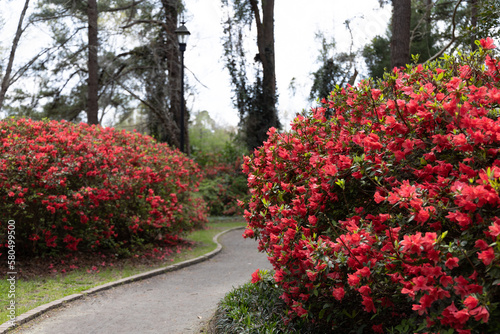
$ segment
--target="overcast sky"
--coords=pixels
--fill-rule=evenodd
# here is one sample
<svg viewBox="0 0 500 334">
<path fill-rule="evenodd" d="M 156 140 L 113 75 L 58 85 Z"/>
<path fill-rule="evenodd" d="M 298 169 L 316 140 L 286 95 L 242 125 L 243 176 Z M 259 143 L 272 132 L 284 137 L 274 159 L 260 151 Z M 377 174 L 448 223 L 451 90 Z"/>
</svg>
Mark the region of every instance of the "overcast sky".
<svg viewBox="0 0 500 334">
<path fill-rule="evenodd" d="M 350 43 L 350 36 L 344 24 L 345 20 L 350 20 L 355 48 L 360 48 L 378 34 L 384 34 L 390 18 L 390 6 L 380 9 L 378 0 L 275 0 L 275 38 L 276 68 L 280 116 L 283 124 L 288 124 L 295 114 L 303 109 L 309 109 L 311 105 L 307 100 L 312 82 L 311 73 L 317 69 L 316 58 L 320 47 L 315 39 L 316 32 L 321 31 L 327 36 L 335 36 L 338 52 L 348 52 Z M 194 113 L 206 109 L 217 122 L 235 126 L 238 122 L 238 114 L 231 102 L 231 88 L 229 84 L 229 76 L 224 66 L 222 44 L 222 24 L 225 14 L 221 7 L 221 0 L 184 0 L 187 10 L 185 15 L 186 25 L 191 33 L 185 54 L 186 80 L 194 89 L 194 94 L 188 98 L 188 107 Z M 24 1 L 15 0 L 5 3 L 6 0 L 0 0 L 2 16 L 11 26 L 11 34 L 6 34 L 4 29 L 1 39 L 6 46 L 10 45 Z M 21 45 L 23 54 L 27 52 L 41 40 L 34 35 L 24 35 Z M 292 95 L 289 85 L 293 77 L 295 80 L 296 94 Z M 257 53 L 256 43 L 250 43 L 255 48 L 251 51 L 252 57 Z"/>
</svg>

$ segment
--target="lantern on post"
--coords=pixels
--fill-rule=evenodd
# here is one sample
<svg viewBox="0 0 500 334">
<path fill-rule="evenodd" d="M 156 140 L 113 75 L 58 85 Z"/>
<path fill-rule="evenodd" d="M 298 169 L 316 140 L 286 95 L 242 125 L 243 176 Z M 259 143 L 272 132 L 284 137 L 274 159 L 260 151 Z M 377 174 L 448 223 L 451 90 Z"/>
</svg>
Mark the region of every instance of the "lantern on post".
<svg viewBox="0 0 500 334">
<path fill-rule="evenodd" d="M 180 54 L 181 52 L 181 94 L 180 125 L 180 150 L 185 153 L 185 110 L 184 87 L 184 51 L 186 50 L 187 40 L 190 34 L 188 30 L 185 25 L 185 22 L 181 21 L 181 25 L 175 31 L 178 39 Z"/>
</svg>

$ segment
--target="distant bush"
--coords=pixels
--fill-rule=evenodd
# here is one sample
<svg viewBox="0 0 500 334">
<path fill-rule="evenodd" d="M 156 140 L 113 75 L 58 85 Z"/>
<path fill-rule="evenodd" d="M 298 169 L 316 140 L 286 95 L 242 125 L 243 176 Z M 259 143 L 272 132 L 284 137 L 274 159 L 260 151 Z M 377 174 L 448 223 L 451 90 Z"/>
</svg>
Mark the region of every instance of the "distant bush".
<svg viewBox="0 0 500 334">
<path fill-rule="evenodd" d="M 267 252 L 276 272 L 274 277 L 284 292 L 282 296 L 292 315 L 325 325 L 334 333 L 500 333 L 500 158 L 500 59 L 493 56 L 491 39 L 481 41 L 482 49 L 470 55 L 462 55 L 389 73 L 382 82 L 363 81 L 358 86 L 334 91 L 327 102 L 309 116 L 296 118 L 289 133 L 269 132 L 269 140 L 244 162 L 252 196 L 246 216 L 249 225 L 244 235 L 260 239 L 259 247 Z"/>
<path fill-rule="evenodd" d="M 210 216 L 222 216 L 243 215 L 243 210 L 238 204 L 238 200 L 247 200 L 249 197 L 246 175 L 241 170 L 243 154 L 235 148 L 232 143 L 227 143 L 225 148 L 219 152 L 193 152 L 194 160 L 199 163 L 203 176 L 199 189 L 202 197 L 207 204 Z"/>
<path fill-rule="evenodd" d="M 205 204 L 201 199 L 194 197 L 200 178 L 198 166 L 179 152 L 144 135 L 83 124 L 73 124 L 68 122 L 19 120 L 8 119 L 0 122 L 0 246 L 0 253 L 6 253 L 7 220 L 15 220 L 16 244 L 16 253 L 20 256 L 62 253 L 74 251 L 89 251 L 106 250 L 121 254 L 150 243 L 165 244 L 177 240 L 181 234 L 203 225 L 206 220 Z"/>
</svg>

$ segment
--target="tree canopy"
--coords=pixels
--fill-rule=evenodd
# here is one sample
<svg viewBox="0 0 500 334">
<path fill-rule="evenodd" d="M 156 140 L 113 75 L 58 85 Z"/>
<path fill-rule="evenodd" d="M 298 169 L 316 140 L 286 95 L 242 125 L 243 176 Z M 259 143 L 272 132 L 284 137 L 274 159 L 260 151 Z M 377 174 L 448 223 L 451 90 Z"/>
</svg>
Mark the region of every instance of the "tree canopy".
<svg viewBox="0 0 500 334">
<path fill-rule="evenodd" d="M 104 123 L 121 127 L 133 127 L 175 147 L 179 147 L 181 127 L 181 69 L 179 48 L 174 32 L 185 9 L 183 0 L 71 0 L 24 0 L 24 8 L 17 19 L 17 29 L 12 40 L 2 42 L 0 69 L 0 109 L 5 115 L 35 118 L 63 119 L 75 122 L 85 121 L 92 124 Z M 387 25 L 386 33 L 375 37 L 361 49 L 342 49 L 338 47 L 331 30 L 318 32 L 315 70 L 311 73 L 312 83 L 307 89 L 311 100 L 326 97 L 336 86 L 343 87 L 354 82 L 355 77 L 382 77 L 385 70 L 415 62 L 420 63 L 439 58 L 445 52 L 452 53 L 459 50 L 475 49 L 475 40 L 481 37 L 500 37 L 499 2 L 494 0 L 394 0 L 381 2 L 381 6 L 394 6 L 393 19 Z M 225 16 L 221 24 L 224 63 L 230 76 L 234 106 L 240 117 L 239 131 L 248 149 L 257 148 L 267 137 L 267 131 L 272 127 L 280 129 L 283 121 L 278 118 L 278 95 L 276 73 L 275 28 L 274 1 L 244 0 L 220 0 Z M 50 36 L 50 42 L 36 54 L 22 64 L 13 61 L 19 56 L 18 44 L 31 32 L 28 27 L 43 28 Z M 33 89 L 24 84 L 27 79 L 37 83 Z M 188 124 L 190 118 L 188 105 L 184 122 Z M 186 126 L 184 135 L 190 148 L 188 131 Z M 361 64 L 362 59 L 366 64 L 366 69 Z"/>
</svg>

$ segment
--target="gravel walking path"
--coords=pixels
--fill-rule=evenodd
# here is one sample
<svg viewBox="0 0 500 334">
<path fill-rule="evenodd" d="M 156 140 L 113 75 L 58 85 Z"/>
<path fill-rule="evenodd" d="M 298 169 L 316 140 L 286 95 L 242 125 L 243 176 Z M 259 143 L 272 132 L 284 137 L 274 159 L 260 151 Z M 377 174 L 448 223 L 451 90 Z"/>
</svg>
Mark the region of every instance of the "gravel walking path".
<svg viewBox="0 0 500 334">
<path fill-rule="evenodd" d="M 140 333 L 170 334 L 199 333 L 202 326 L 213 314 L 220 299 L 233 288 L 249 281 L 253 272 L 257 269 L 271 269 L 265 254 L 257 252 L 257 242 L 241 238 L 242 229 L 227 232 L 218 238 L 223 247 L 221 252 L 209 260 L 175 271 L 162 274 L 145 280 L 134 282 L 81 298 L 55 310 L 50 311 L 16 329 L 11 333 L 36 334 L 57 334 Z"/>
</svg>

